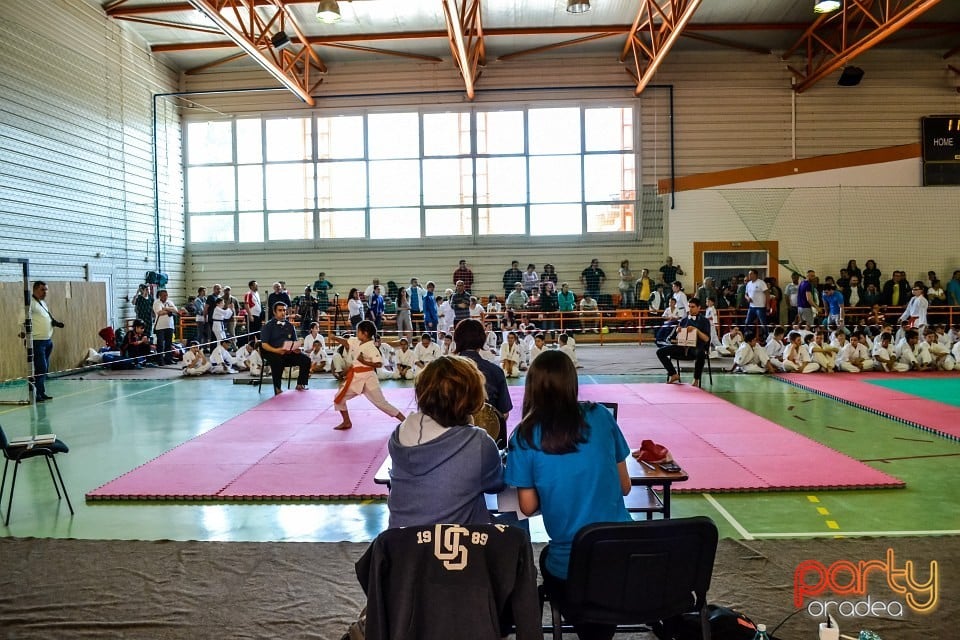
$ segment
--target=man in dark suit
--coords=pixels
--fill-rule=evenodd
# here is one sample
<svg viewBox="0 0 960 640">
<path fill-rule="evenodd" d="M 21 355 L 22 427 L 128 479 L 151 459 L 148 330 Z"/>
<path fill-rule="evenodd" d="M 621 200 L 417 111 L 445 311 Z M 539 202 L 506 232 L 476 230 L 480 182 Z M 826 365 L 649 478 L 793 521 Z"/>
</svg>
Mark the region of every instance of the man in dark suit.
<svg viewBox="0 0 960 640">
<path fill-rule="evenodd" d="M 658 349 L 656 354 L 668 375 L 667 383 L 675 383 L 681 380 L 672 362 L 672 358 L 685 359 L 695 359 L 694 386 L 701 386 L 701 376 L 710 342 L 710 322 L 701 311 L 700 304 L 696 297 L 688 299 L 689 314 L 680 321 L 678 333 L 686 327 L 692 327 L 696 329 L 697 340 L 696 347 L 691 347 L 676 345 L 665 346 Z"/>
</svg>

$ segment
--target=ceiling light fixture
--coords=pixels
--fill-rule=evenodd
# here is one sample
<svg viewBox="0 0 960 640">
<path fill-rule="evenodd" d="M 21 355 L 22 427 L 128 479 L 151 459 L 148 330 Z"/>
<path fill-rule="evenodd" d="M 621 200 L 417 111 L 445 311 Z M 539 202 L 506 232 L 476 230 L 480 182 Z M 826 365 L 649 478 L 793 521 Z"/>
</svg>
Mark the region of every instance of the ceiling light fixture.
<svg viewBox="0 0 960 640">
<path fill-rule="evenodd" d="M 833 12 L 839 9 L 842 4 L 840 0 L 814 0 L 814 12 L 820 14 Z"/>
<path fill-rule="evenodd" d="M 587 12 L 591 9 L 589 0 L 567 0 L 566 12 L 573 14 L 579 14 Z"/>
<path fill-rule="evenodd" d="M 325 23 L 335 23 L 341 21 L 341 15 L 339 5 L 337 0 L 321 0 L 318 5 L 316 16 L 319 21 Z"/>
</svg>

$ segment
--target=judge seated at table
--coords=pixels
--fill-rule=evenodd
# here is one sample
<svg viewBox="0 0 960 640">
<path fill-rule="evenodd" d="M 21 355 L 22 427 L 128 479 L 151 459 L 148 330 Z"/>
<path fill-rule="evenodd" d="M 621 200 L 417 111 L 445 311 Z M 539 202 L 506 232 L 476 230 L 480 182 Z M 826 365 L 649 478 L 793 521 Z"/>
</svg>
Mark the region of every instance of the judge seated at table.
<svg viewBox="0 0 960 640">
<path fill-rule="evenodd" d="M 694 380 L 694 386 L 701 386 L 701 376 L 710 343 L 710 323 L 702 311 L 699 301 L 695 297 L 688 300 L 689 312 L 687 316 L 681 320 L 677 332 L 678 344 L 660 347 L 657 351 L 657 356 L 668 375 L 667 384 L 680 383 L 680 377 L 672 363 L 672 359 L 695 359 Z"/>
</svg>

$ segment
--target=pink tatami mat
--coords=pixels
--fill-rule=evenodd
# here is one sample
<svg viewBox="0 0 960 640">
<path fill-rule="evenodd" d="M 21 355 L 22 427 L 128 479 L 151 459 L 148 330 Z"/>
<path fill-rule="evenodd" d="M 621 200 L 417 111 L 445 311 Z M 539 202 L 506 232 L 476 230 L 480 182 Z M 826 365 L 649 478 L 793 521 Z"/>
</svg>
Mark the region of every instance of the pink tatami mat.
<svg viewBox="0 0 960 640">
<path fill-rule="evenodd" d="M 868 373 L 856 375 L 836 375 L 784 374 L 775 377 L 789 384 L 934 434 L 960 442 L 960 407 L 932 401 L 875 384 L 870 384 L 871 380 L 889 380 L 891 375 L 903 375 L 907 374 Z M 909 374 L 915 377 L 933 378 L 956 377 L 955 373 L 925 372 Z"/>
<path fill-rule="evenodd" d="M 350 412 L 355 427 L 347 432 L 333 431 L 340 415 L 332 408 L 334 389 L 283 393 L 170 451 L 87 494 L 88 500 L 254 500 L 368 498 L 386 497 L 386 488 L 372 481 L 387 452 L 387 440 L 397 423 L 361 397 L 351 401 Z M 580 392 L 583 400 L 619 402 L 619 423 L 632 448 L 648 437 L 668 447 L 691 479 L 673 486 L 675 492 L 715 492 L 873 487 L 903 487 L 903 482 L 689 385 L 645 384 L 582 385 Z M 415 408 L 413 388 L 387 388 L 383 390 L 389 401 L 407 414 Z M 509 387 L 515 408 L 509 420 L 511 430 L 519 418 L 524 388 Z"/>
</svg>

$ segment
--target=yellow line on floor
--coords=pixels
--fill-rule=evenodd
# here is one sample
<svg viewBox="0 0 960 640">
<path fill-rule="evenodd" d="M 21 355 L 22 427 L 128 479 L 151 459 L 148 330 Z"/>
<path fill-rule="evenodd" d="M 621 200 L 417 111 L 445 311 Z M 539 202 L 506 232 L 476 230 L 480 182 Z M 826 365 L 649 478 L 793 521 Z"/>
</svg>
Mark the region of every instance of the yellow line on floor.
<svg viewBox="0 0 960 640">
<path fill-rule="evenodd" d="M 823 516 L 829 515 L 829 512 L 827 508 L 823 507 L 819 507 L 818 506 L 817 511 L 820 515 L 825 515 Z"/>
<path fill-rule="evenodd" d="M 827 520 L 826 523 L 829 528 L 834 529 L 839 529 L 840 527 L 838 523 L 836 521 L 832 520 Z"/>
<path fill-rule="evenodd" d="M 807 495 L 807 500 L 812 503 L 818 503 L 820 502 L 819 497 L 811 495 Z"/>
</svg>

